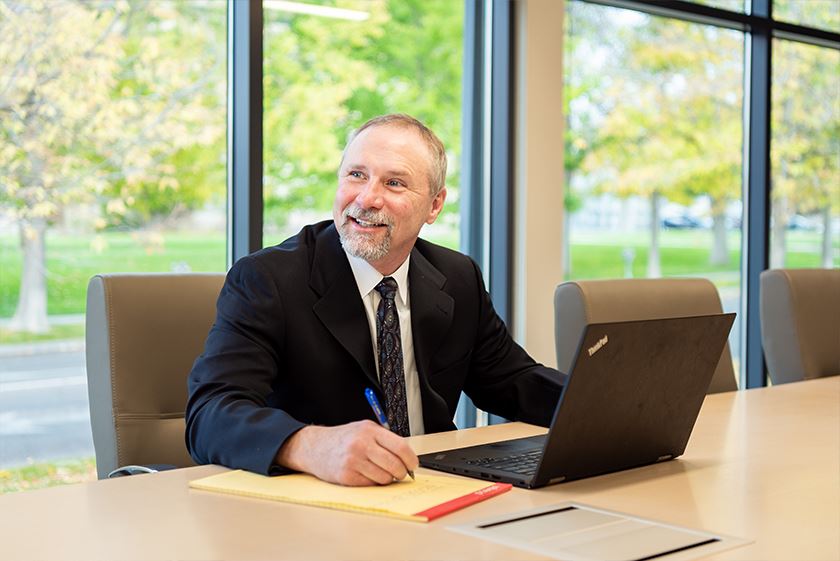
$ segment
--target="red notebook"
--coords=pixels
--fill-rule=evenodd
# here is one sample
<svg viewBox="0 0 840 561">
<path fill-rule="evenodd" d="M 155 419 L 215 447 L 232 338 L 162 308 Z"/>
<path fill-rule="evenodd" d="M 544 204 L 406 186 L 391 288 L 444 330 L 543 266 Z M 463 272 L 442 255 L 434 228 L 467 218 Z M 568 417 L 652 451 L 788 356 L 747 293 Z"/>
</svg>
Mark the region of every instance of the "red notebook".
<svg viewBox="0 0 840 561">
<path fill-rule="evenodd" d="M 307 474 L 298 474 L 270 477 L 239 470 L 234 470 L 192 481 L 190 487 L 197 489 L 263 499 L 385 516 L 415 521 L 428 522 L 449 513 L 508 491 L 512 485 L 504 483 L 490 483 L 478 480 L 452 476 L 417 473 L 415 482 L 409 479 L 384 486 L 362 487 L 348 487 L 327 483 Z"/>
</svg>

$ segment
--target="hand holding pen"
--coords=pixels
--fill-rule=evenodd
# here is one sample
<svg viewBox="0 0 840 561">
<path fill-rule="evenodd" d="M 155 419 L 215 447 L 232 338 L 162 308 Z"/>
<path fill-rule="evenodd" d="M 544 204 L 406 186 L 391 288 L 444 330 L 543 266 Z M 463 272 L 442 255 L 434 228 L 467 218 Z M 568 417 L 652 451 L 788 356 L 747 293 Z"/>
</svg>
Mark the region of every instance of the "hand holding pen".
<svg viewBox="0 0 840 561">
<path fill-rule="evenodd" d="M 382 427 L 388 430 L 391 430 L 389 424 L 385 415 L 375 394 L 371 388 L 365 388 L 365 396 L 371 407 L 378 421 Z M 415 480 L 415 476 L 412 470 L 406 470 L 412 480 Z"/>
</svg>

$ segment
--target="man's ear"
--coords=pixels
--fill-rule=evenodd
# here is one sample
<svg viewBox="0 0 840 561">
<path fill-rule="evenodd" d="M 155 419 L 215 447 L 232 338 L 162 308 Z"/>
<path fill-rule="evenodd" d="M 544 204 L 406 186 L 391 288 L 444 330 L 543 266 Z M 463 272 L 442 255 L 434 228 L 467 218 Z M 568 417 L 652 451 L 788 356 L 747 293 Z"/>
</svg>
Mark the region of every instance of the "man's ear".
<svg viewBox="0 0 840 561">
<path fill-rule="evenodd" d="M 434 223 L 443 208 L 447 192 L 445 186 L 433 199 L 430 211 L 426 221 L 427 224 L 431 224 Z"/>
</svg>

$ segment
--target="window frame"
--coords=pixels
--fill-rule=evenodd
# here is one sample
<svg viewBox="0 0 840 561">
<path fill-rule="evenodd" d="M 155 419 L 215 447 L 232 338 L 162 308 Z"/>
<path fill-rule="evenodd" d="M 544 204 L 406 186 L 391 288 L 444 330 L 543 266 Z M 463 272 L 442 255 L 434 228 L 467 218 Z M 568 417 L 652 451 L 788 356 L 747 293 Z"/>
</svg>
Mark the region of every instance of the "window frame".
<svg viewBox="0 0 840 561">
<path fill-rule="evenodd" d="M 262 248 L 263 238 L 263 41 L 263 11 L 262 0 L 228 0 L 228 78 L 227 181 L 227 240 L 227 266 L 228 270 L 238 259 Z"/>
</svg>

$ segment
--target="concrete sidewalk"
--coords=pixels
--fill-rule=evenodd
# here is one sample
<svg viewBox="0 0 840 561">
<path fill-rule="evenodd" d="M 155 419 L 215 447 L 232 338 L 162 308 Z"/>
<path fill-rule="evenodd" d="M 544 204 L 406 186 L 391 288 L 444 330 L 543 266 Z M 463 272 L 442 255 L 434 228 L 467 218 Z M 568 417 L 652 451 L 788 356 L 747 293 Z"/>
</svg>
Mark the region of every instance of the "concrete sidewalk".
<svg viewBox="0 0 840 561">
<path fill-rule="evenodd" d="M 0 357 L 30 356 L 48 353 L 67 352 L 78 352 L 83 351 L 85 342 L 83 338 L 71 339 L 53 340 L 8 344 L 0 343 Z M 48 321 L 50 325 L 66 325 L 85 324 L 85 314 L 48 315 Z M 8 327 L 11 322 L 11 318 L 0 318 L 0 328 Z"/>
</svg>

